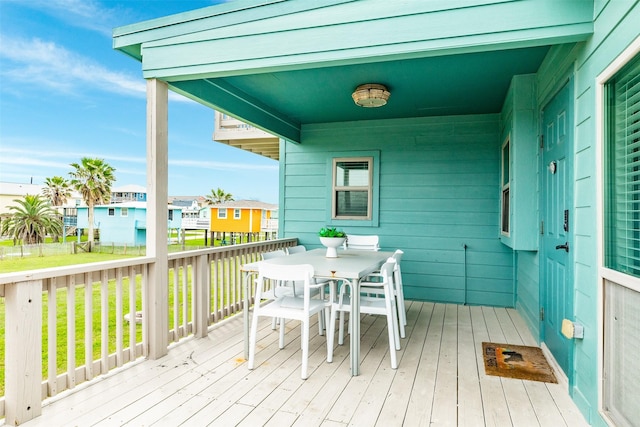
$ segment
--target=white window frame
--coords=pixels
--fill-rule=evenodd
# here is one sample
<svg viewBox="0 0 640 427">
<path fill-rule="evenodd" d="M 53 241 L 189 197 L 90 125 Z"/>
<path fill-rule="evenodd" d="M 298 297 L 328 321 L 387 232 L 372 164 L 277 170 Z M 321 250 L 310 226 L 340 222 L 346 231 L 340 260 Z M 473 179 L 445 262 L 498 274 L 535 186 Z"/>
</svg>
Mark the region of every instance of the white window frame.
<svg viewBox="0 0 640 427">
<path fill-rule="evenodd" d="M 603 184 L 604 176 L 603 166 L 605 146 L 605 129 L 604 124 L 606 119 L 604 110 L 605 86 L 615 75 L 620 70 L 640 53 L 640 37 L 637 37 L 596 79 L 595 95 L 596 99 L 596 118 L 595 122 L 596 132 L 596 195 L 598 214 L 596 215 L 598 275 L 597 303 L 598 311 L 597 317 L 598 331 L 598 378 L 602 379 L 604 375 L 605 352 L 604 345 L 605 303 L 604 292 L 606 280 L 640 292 L 640 278 L 619 272 L 605 267 L 604 257 L 605 253 L 604 228 L 604 221 L 603 214 L 605 205 Z M 604 391 L 603 381 L 599 380 L 598 385 L 598 410 L 600 414 L 610 425 L 615 425 L 604 408 Z"/>
<path fill-rule="evenodd" d="M 368 221 L 372 219 L 373 203 L 373 174 L 374 158 L 368 156 L 366 157 L 343 157 L 333 158 L 332 167 L 332 190 L 331 205 L 332 211 L 331 218 L 335 220 L 366 220 Z M 367 191 L 367 216 L 359 216 L 337 215 L 337 194 L 341 191 Z M 357 163 L 367 162 L 368 166 L 368 186 L 337 186 L 337 163 Z"/>
<path fill-rule="evenodd" d="M 241 219 L 241 209 L 237 208 L 235 208 L 234 211 L 233 218 L 237 220 Z"/>
<path fill-rule="evenodd" d="M 501 171 L 501 187 L 500 226 L 501 234 L 506 237 L 510 237 L 510 187 L 511 161 L 510 150 L 511 146 L 510 141 L 510 135 L 508 135 L 501 147 L 501 159 L 500 163 Z M 506 160 L 505 157 L 505 149 L 506 151 Z M 507 164 L 505 166 L 505 159 Z"/>
<path fill-rule="evenodd" d="M 217 218 L 220 219 L 227 219 L 227 209 L 225 208 L 218 208 Z"/>
<path fill-rule="evenodd" d="M 128 217 L 128 209 L 127 207 L 123 207 L 121 208 L 120 209 L 120 216 L 123 217 Z"/>
</svg>

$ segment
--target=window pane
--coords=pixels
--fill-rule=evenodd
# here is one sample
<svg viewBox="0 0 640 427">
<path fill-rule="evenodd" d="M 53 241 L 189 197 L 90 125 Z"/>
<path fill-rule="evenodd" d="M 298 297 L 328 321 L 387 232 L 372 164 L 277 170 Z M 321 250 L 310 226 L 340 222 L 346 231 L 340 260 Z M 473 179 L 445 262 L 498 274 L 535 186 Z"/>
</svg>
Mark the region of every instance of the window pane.
<svg viewBox="0 0 640 427">
<path fill-rule="evenodd" d="M 336 191 L 336 216 L 350 216 L 367 217 L 368 199 L 368 191 Z"/>
<path fill-rule="evenodd" d="M 502 184 L 503 186 L 509 183 L 510 177 L 510 142 L 511 141 L 507 140 L 504 145 L 502 149 Z"/>
<path fill-rule="evenodd" d="M 637 57 L 615 75 L 606 85 L 605 126 L 606 131 L 605 216 L 607 225 L 605 229 L 605 263 L 608 267 L 640 278 L 640 57 Z"/>
<path fill-rule="evenodd" d="M 356 162 L 336 162 L 336 186 L 369 186 L 369 180 L 368 161 L 360 161 Z"/>
</svg>

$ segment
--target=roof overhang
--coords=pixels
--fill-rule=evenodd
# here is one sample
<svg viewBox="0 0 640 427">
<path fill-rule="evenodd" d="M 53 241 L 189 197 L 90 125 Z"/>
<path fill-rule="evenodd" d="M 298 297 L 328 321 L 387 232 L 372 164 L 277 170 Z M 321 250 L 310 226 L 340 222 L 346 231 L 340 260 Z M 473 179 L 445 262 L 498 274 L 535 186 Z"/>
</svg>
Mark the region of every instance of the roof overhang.
<svg viewBox="0 0 640 427">
<path fill-rule="evenodd" d="M 142 61 L 143 77 L 165 80 L 176 92 L 287 140 L 301 143 L 301 131 L 304 124 L 442 115 L 499 113 L 512 77 L 519 74 L 536 73 L 551 45 L 585 41 L 593 32 L 593 1 L 515 0 L 466 0 L 391 2 L 383 0 L 251 1 L 241 0 L 114 29 L 114 47 Z M 381 108 L 361 108 L 352 103 L 351 92 L 362 83 L 382 83 L 390 89 L 391 96 L 387 105 Z"/>
</svg>

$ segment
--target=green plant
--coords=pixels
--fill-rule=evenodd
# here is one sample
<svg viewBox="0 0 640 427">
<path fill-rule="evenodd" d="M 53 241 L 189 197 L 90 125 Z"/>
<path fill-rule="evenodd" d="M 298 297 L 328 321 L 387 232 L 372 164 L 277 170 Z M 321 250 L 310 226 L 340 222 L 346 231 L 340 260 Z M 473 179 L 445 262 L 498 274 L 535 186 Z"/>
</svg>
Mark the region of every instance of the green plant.
<svg viewBox="0 0 640 427">
<path fill-rule="evenodd" d="M 338 237 L 336 238 L 346 237 L 346 233 L 342 230 L 338 230 L 334 227 L 324 227 L 320 229 L 319 233 L 318 233 L 320 237 Z"/>
</svg>

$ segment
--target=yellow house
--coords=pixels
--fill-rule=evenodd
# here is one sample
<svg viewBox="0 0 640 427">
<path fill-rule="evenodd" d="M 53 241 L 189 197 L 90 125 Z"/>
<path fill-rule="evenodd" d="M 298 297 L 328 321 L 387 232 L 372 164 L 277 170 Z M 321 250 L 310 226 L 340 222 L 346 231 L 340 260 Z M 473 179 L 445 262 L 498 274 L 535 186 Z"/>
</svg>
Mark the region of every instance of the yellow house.
<svg viewBox="0 0 640 427">
<path fill-rule="evenodd" d="M 250 234 L 263 232 L 273 235 L 277 235 L 278 224 L 277 213 L 278 206 L 254 200 L 239 200 L 237 201 L 232 201 L 212 206 L 210 214 L 210 230 L 212 233 L 245 233 Z"/>
</svg>

